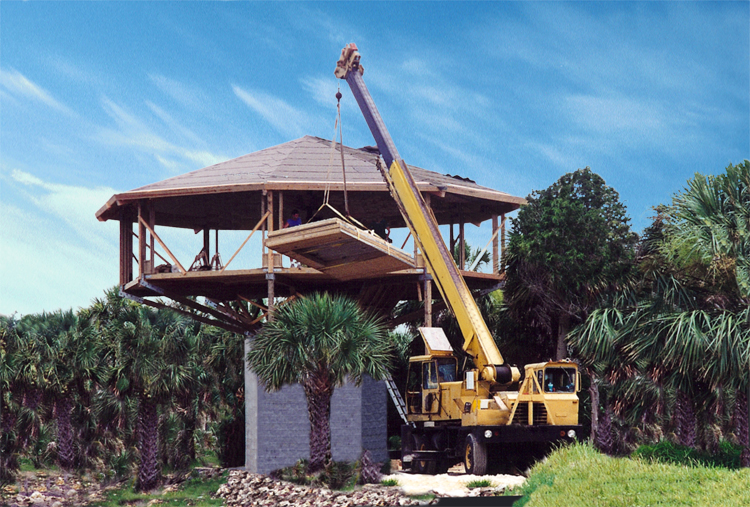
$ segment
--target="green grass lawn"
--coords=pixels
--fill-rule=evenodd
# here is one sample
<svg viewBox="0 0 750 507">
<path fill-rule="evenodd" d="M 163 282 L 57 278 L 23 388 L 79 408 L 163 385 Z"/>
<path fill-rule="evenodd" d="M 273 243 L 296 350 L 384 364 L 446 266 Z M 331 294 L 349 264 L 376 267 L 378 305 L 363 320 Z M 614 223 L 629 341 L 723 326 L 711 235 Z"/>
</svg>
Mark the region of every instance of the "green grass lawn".
<svg viewBox="0 0 750 507">
<path fill-rule="evenodd" d="M 135 493 L 131 483 L 121 488 L 108 490 L 104 492 L 105 501 L 89 504 L 93 507 L 120 507 L 124 505 L 133 506 L 145 506 L 152 500 L 156 499 L 160 501 L 159 505 L 166 506 L 218 507 L 223 505 L 223 499 L 212 497 L 220 486 L 226 482 L 228 473 L 226 471 L 219 476 L 206 480 L 199 478 L 190 479 L 181 485 L 177 490 L 164 493 L 160 489 L 147 493 Z"/>
<path fill-rule="evenodd" d="M 584 506 L 609 507 L 652 506 L 750 506 L 750 469 L 732 470 L 717 467 L 693 466 L 660 463 L 639 458 L 614 458 L 603 455 L 588 445 L 577 444 L 552 453 L 546 462 L 537 464 L 524 485 L 505 494 L 524 496 L 514 505 L 532 507 Z"/>
</svg>

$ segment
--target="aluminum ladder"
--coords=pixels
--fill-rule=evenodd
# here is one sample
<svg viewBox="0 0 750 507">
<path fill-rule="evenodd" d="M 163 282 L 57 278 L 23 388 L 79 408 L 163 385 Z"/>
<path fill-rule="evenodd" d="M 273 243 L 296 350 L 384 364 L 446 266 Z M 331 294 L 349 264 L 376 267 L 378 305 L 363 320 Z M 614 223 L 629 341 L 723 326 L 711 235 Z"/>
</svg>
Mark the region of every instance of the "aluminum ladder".
<svg viewBox="0 0 750 507">
<path fill-rule="evenodd" d="M 405 403 L 392 377 L 389 374 L 385 379 L 386 387 L 395 406 L 399 415 L 405 423 L 414 427 L 414 423 L 409 421 L 407 417 L 407 412 Z"/>
</svg>

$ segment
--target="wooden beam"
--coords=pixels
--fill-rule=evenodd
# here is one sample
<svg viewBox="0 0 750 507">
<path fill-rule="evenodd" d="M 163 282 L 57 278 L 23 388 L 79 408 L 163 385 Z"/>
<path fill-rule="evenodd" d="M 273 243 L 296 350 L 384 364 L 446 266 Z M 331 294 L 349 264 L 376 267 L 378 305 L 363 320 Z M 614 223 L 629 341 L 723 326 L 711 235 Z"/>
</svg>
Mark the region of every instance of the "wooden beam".
<svg viewBox="0 0 750 507">
<path fill-rule="evenodd" d="M 160 252 L 154 250 L 154 254 L 164 261 L 164 262 L 168 263 L 171 262 L 164 257 L 159 253 Z M 137 239 L 139 238 L 138 234 L 137 234 L 131 230 L 131 235 Z M 137 263 L 137 257 L 133 256 L 133 257 L 136 261 Z M 131 241 L 131 250 L 132 248 L 132 239 Z"/>
<path fill-rule="evenodd" d="M 139 277 L 142 277 L 145 273 L 146 247 L 146 229 L 147 225 L 144 219 L 144 202 L 139 200 L 138 207 L 139 235 L 139 251 L 138 255 Z"/>
<path fill-rule="evenodd" d="M 501 225 L 500 242 L 501 252 L 500 257 L 502 270 L 504 271 L 505 252 L 506 240 L 506 215 L 503 213 L 501 216 Z"/>
<path fill-rule="evenodd" d="M 242 249 L 252 236 L 258 229 L 260 227 L 264 224 L 265 220 L 267 219 L 271 212 L 265 212 L 259 221 L 252 230 L 248 237 L 245 240 L 238 249 L 229 260 L 222 268 L 219 272 L 223 272 Z M 218 245 L 218 239 L 216 244 Z M 218 246 L 217 250 L 218 252 Z"/>
<path fill-rule="evenodd" d="M 433 308 L 432 301 L 432 282 L 430 274 L 424 274 L 424 327 L 432 327 L 432 312 Z"/>
<path fill-rule="evenodd" d="M 269 309 L 268 308 L 252 300 L 241 295 L 237 296 L 242 300 L 247 302 L 252 305 L 262 310 L 262 311 L 266 311 Z"/>
<path fill-rule="evenodd" d="M 459 269 L 464 270 L 465 268 L 465 229 L 463 217 L 461 217 L 459 227 L 459 259 L 458 266 L 459 264 Z"/>
<path fill-rule="evenodd" d="M 231 332 L 242 335 L 247 331 L 251 331 L 254 326 L 249 329 L 243 329 L 225 322 L 213 319 L 210 319 L 201 315 L 186 311 L 186 310 L 159 302 L 148 300 L 144 298 L 138 298 L 140 303 L 159 309 L 168 309 L 179 313 L 199 322 L 224 329 Z"/>
<path fill-rule="evenodd" d="M 164 250 L 165 250 L 167 254 L 183 273 L 188 273 L 185 269 L 164 243 L 154 231 L 147 225 L 143 219 L 139 216 L 139 223 L 146 227 L 153 236 Z"/>
<path fill-rule="evenodd" d="M 124 210 L 121 214 L 120 223 L 120 285 L 123 286 L 133 280 L 132 258 L 133 254 L 132 227 L 132 222 L 124 218 Z"/>
<path fill-rule="evenodd" d="M 148 204 L 149 212 L 149 223 L 151 230 L 155 230 L 155 224 L 156 218 L 155 213 L 155 209 L 153 201 L 149 201 L 149 206 Z M 154 238 L 152 234 L 149 241 L 150 251 L 150 262 L 149 273 L 154 273 L 154 254 L 155 250 L 154 245 Z"/>
<path fill-rule="evenodd" d="M 498 215 L 493 213 L 492 218 L 493 240 L 492 269 L 492 273 L 498 274 L 499 272 L 500 259 L 499 256 L 499 250 L 498 233 L 497 235 L 498 227 Z"/>
<path fill-rule="evenodd" d="M 269 191 L 267 194 L 267 203 L 269 215 L 268 216 L 268 220 L 267 231 L 269 235 L 274 229 L 273 215 L 274 207 L 273 197 L 273 192 Z M 274 265 L 273 252 L 269 247 L 267 254 L 267 265 L 269 273 L 273 273 Z M 273 306 L 269 303 L 269 308 Z"/>
</svg>

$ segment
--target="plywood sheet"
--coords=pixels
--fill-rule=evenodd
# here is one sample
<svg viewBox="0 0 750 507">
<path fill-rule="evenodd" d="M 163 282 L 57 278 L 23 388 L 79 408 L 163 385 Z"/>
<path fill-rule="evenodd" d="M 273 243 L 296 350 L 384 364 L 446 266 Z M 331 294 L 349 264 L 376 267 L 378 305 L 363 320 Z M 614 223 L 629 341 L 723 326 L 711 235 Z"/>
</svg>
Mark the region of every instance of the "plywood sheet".
<svg viewBox="0 0 750 507">
<path fill-rule="evenodd" d="M 339 219 L 329 219 L 321 221 L 271 232 L 267 239 L 267 246 L 272 249 L 340 280 L 362 279 L 373 278 L 396 271 L 414 267 L 414 259 L 410 255 L 368 231 L 362 230 Z"/>
</svg>

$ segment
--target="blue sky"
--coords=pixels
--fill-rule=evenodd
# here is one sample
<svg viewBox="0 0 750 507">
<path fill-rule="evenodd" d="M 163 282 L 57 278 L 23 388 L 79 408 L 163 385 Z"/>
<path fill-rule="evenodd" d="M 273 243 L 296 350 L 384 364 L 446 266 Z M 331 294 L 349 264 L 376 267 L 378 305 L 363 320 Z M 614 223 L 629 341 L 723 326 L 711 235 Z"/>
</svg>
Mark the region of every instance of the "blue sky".
<svg viewBox="0 0 750 507">
<path fill-rule="evenodd" d="M 509 2 L 236 2 L 157 3 L 141 2 L 0 2 L 0 315 L 85 306 L 118 281 L 117 224 L 96 222 L 94 214 L 111 195 L 307 135 L 332 138 L 335 113 L 335 63 L 345 42 L 357 42 L 365 69 L 365 80 L 404 160 L 427 169 L 470 177 L 481 184 L 521 196 L 550 185 L 565 173 L 588 165 L 618 191 L 638 233 L 648 224 L 652 206 L 669 201 L 695 173 L 713 174 L 750 157 L 750 15 L 748 2 L 587 2 L 573 3 Z M 344 144 L 356 147 L 375 144 L 346 84 L 341 82 Z M 490 235 L 469 226 L 469 242 L 482 247 Z"/>
</svg>

